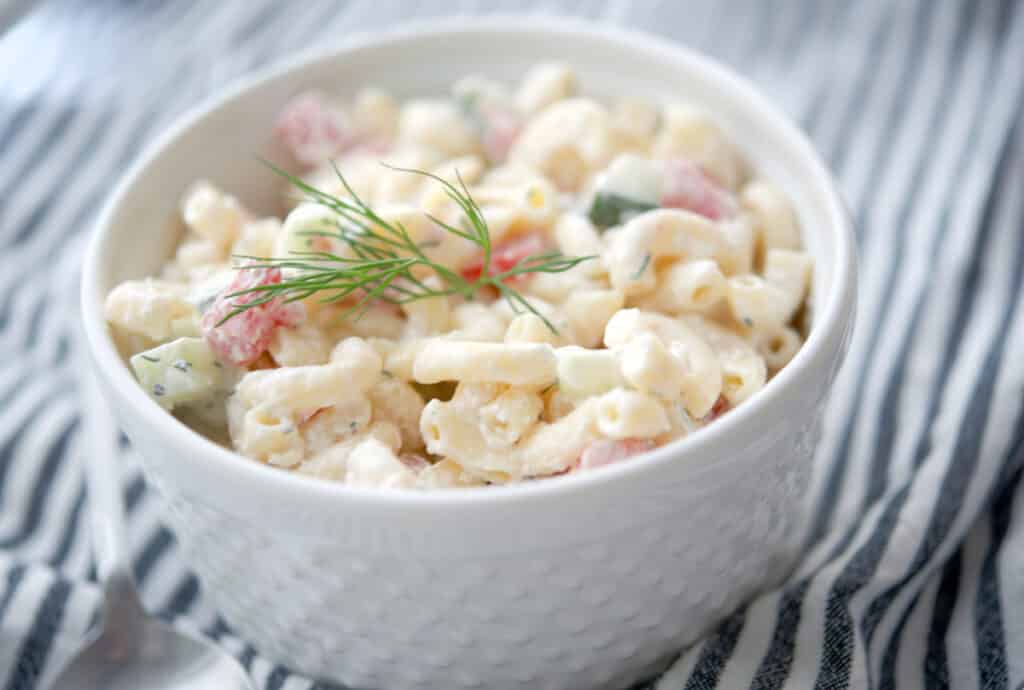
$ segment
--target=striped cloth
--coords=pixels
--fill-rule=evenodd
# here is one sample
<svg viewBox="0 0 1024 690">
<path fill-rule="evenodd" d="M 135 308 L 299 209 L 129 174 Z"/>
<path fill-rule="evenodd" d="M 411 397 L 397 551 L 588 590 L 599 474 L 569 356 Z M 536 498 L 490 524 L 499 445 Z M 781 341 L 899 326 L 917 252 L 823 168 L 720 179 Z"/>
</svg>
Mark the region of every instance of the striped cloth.
<svg viewBox="0 0 1024 690">
<path fill-rule="evenodd" d="M 396 0 L 306 1 L 299 6 L 265 0 L 206 3 L 66 0 L 39 5 L 0 40 L 0 343 L 0 689 L 28 690 L 72 648 L 90 622 L 99 601 L 88 541 L 83 466 L 88 426 L 75 376 L 81 345 L 75 332 L 77 276 L 83 240 L 100 202 L 141 147 L 177 115 L 233 78 L 299 49 L 330 44 L 353 30 L 370 30 L 443 12 L 560 12 L 645 29 L 706 51 L 745 73 L 806 128 L 838 176 L 856 217 L 862 264 L 858 328 L 829 408 L 815 491 L 814 546 L 788 584 L 749 603 L 644 689 L 1024 688 L 1024 379 L 1024 148 L 1024 7 L 1013 0 L 786 0 L 738 2 L 546 1 L 417 3 Z M 150 610 L 202 629 L 239 657 L 262 689 L 321 687 L 268 662 L 221 622 L 184 566 L 126 443 L 124 485 L 136 573 Z"/>
</svg>

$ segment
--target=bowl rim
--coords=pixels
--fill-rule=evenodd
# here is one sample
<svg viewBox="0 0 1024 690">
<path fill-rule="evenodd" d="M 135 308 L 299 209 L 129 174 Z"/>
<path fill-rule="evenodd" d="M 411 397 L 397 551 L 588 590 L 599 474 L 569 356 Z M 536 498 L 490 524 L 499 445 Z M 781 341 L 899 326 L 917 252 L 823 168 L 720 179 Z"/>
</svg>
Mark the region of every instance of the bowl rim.
<svg viewBox="0 0 1024 690">
<path fill-rule="evenodd" d="M 92 229 L 85 254 L 81 282 L 81 314 L 93 368 L 167 444 L 176 447 L 182 463 L 203 463 L 205 472 L 282 500 L 289 495 L 294 501 L 432 510 L 436 507 L 490 506 L 574 497 L 601 487 L 654 474 L 667 463 L 688 462 L 687 476 L 695 478 L 715 466 L 730 462 L 729 457 L 702 461 L 700 449 L 729 443 L 729 437 L 747 426 L 807 376 L 848 339 L 855 303 L 856 273 L 856 247 L 850 215 L 836 182 L 805 134 L 749 80 L 718 61 L 680 43 L 647 32 L 570 17 L 546 15 L 489 15 L 412 21 L 390 29 L 355 34 L 327 47 L 304 51 L 238 78 L 224 89 L 187 110 L 144 149 L 107 198 Z M 195 124 L 264 82 L 362 48 L 394 45 L 424 37 L 468 32 L 545 34 L 570 40 L 597 39 L 635 53 L 644 53 L 707 74 L 747 112 L 763 120 L 813 174 L 812 182 L 823 195 L 829 219 L 828 229 L 833 235 L 833 278 L 809 336 L 792 361 L 749 401 L 716 422 L 630 462 L 620 463 L 593 471 L 507 485 L 419 491 L 355 487 L 282 470 L 252 460 L 219 445 L 181 423 L 148 397 L 134 380 L 114 344 L 104 319 L 103 296 L 99 289 L 100 264 L 110 249 L 108 240 L 113 219 L 143 172 Z"/>
</svg>

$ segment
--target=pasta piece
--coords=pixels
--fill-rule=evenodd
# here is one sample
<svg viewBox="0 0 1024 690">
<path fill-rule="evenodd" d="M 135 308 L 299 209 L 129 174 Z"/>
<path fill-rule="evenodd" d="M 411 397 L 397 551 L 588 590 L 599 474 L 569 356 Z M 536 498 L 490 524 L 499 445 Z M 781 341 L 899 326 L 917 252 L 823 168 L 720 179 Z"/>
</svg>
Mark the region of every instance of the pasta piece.
<svg viewBox="0 0 1024 690">
<path fill-rule="evenodd" d="M 241 204 L 235 197 L 226 194 L 207 181 L 203 180 L 194 184 L 184 195 L 181 208 L 183 220 L 188 227 L 200 237 L 210 242 L 221 250 L 222 254 L 233 243 L 240 233 L 243 223 L 247 221 L 247 214 Z"/>
<path fill-rule="evenodd" d="M 308 413 L 301 414 L 297 422 L 305 444 L 305 453 L 310 456 L 318 454 L 341 443 L 364 435 L 369 427 L 373 410 L 369 400 L 362 396 L 352 396 L 329 407 L 320 408 Z"/>
<path fill-rule="evenodd" d="M 587 349 L 576 346 L 567 346 L 556 350 L 558 385 L 560 390 L 569 395 L 580 397 L 598 395 L 618 387 L 625 385 L 617 355 L 612 350 L 601 350 Z"/>
<path fill-rule="evenodd" d="M 618 440 L 637 437 L 644 438 L 656 436 L 667 431 L 670 427 L 664 408 L 655 398 L 641 393 L 622 389 L 616 389 L 600 397 L 597 402 L 596 423 L 599 430 L 607 438 Z"/>
<path fill-rule="evenodd" d="M 362 436 L 354 439 L 347 440 L 330 447 L 323 451 L 303 460 L 295 469 L 300 474 L 333 481 L 344 482 L 347 470 L 347 461 L 353 447 L 362 441 Z"/>
<path fill-rule="evenodd" d="M 203 275 L 223 262 L 225 257 L 223 249 L 213 242 L 202 238 L 197 238 L 184 241 L 178 248 L 172 265 L 178 270 L 178 278 L 192 280 L 200 279 Z"/>
<path fill-rule="evenodd" d="M 400 110 L 398 129 L 400 143 L 405 146 L 431 150 L 447 158 L 476 153 L 480 151 L 478 139 L 470 124 L 464 118 L 455 104 L 449 101 L 433 100 L 414 100 L 406 103 Z"/>
<path fill-rule="evenodd" d="M 327 163 L 323 163 L 301 177 L 304 182 L 314 188 L 337 197 L 345 198 L 348 192 L 338 175 L 339 170 L 343 175 L 345 180 L 361 199 L 376 201 L 378 197 L 377 190 L 389 176 L 386 170 L 380 164 L 380 155 L 354 150 L 345 153 Z M 285 206 L 292 208 L 308 200 L 307 195 L 295 186 L 288 186 L 285 195 Z"/>
<path fill-rule="evenodd" d="M 785 295 L 786 316 L 784 321 L 789 322 L 806 299 L 810 284 L 813 262 L 809 255 L 801 251 L 774 249 L 770 249 L 765 253 L 764 264 L 764 277 L 767 282 L 779 288 Z"/>
<path fill-rule="evenodd" d="M 432 169 L 431 173 L 445 180 L 454 185 L 462 184 L 471 185 L 477 183 L 482 176 L 486 168 L 486 162 L 478 155 L 464 155 L 447 160 Z M 439 183 L 435 183 L 433 190 L 439 193 L 450 201 L 445 192 L 445 187 Z"/>
<path fill-rule="evenodd" d="M 509 153 L 509 160 L 534 168 L 544 174 L 560 189 L 566 191 L 577 191 L 589 176 L 604 166 L 613 154 L 609 117 L 606 109 L 594 101 L 580 98 L 573 98 L 557 102 L 547 107 L 530 120 Z"/>
<path fill-rule="evenodd" d="M 617 313 L 608 323 L 605 333 L 605 343 L 609 348 L 622 346 L 641 333 L 652 333 L 661 339 L 673 356 L 679 360 L 682 366 L 682 398 L 687 411 L 694 419 L 702 418 L 712 407 L 722 391 L 723 381 L 722 365 L 718 357 L 703 337 L 704 333 L 686 322 L 659 314 L 632 309 L 625 309 Z"/>
<path fill-rule="evenodd" d="M 665 402 L 665 410 L 669 425 L 669 430 L 657 436 L 654 440 L 657 445 L 664 445 L 685 436 L 700 428 L 696 420 L 690 414 L 681 400 Z"/>
<path fill-rule="evenodd" d="M 472 192 L 474 200 L 480 205 L 496 205 L 506 208 L 512 214 L 508 221 L 510 229 L 514 226 L 535 230 L 552 226 L 560 212 L 558 193 L 552 184 L 542 177 L 537 177 L 523 184 L 513 187 L 477 187 Z M 504 233 L 497 233 L 491 239 L 501 239 Z"/>
<path fill-rule="evenodd" d="M 690 311 L 708 311 L 727 295 L 728 285 L 717 263 L 707 258 L 693 261 L 673 263 L 660 277 L 658 291 L 654 296 L 654 304 L 658 309 L 675 314 Z"/>
<path fill-rule="evenodd" d="M 497 398 L 508 386 L 503 384 L 493 383 L 482 383 L 460 382 L 457 386 L 451 398 L 452 403 L 472 410 L 476 410 Z"/>
<path fill-rule="evenodd" d="M 723 241 L 723 249 L 717 259 L 723 273 L 728 276 L 751 272 L 754 266 L 755 256 L 755 239 L 753 227 L 746 216 L 742 215 L 718 222 L 718 228 Z"/>
<path fill-rule="evenodd" d="M 406 327 L 407 322 L 402 316 L 402 312 L 391 305 L 377 302 L 356 318 L 349 318 L 346 325 L 353 335 L 366 339 L 371 338 L 385 338 L 396 339 L 400 338 Z"/>
<path fill-rule="evenodd" d="M 544 405 L 543 420 L 546 422 L 555 422 L 565 417 L 575 410 L 585 398 L 568 393 L 556 385 L 550 387 L 543 392 Z"/>
<path fill-rule="evenodd" d="M 392 449 L 375 439 L 370 438 L 363 441 L 352 450 L 347 460 L 346 483 L 352 486 L 366 488 L 415 488 L 417 479 L 416 473 L 398 458 Z"/>
<path fill-rule="evenodd" d="M 495 449 L 508 448 L 516 443 L 536 424 L 543 409 L 543 402 L 538 394 L 521 389 L 511 389 L 502 393 L 492 401 L 480 408 L 481 431 L 488 446 Z"/>
<path fill-rule="evenodd" d="M 452 314 L 452 324 L 455 328 L 444 335 L 446 340 L 458 340 L 480 342 L 492 342 L 497 343 L 503 341 L 508 322 L 498 310 L 490 308 L 486 305 L 474 302 L 461 304 L 454 308 Z"/>
<path fill-rule="evenodd" d="M 702 335 L 714 351 L 721 365 L 722 377 L 722 395 L 731 406 L 736 406 L 763 388 L 767 379 L 767 373 L 765 361 L 747 341 L 725 327 L 701 316 L 694 315 L 685 317 L 688 324 Z"/>
<path fill-rule="evenodd" d="M 655 268 L 661 260 L 684 257 L 688 259 L 716 258 L 725 253 L 725 246 L 714 224 L 702 216 L 687 211 L 675 209 L 661 209 L 645 213 L 631 220 L 617 232 L 610 241 L 605 257 L 612 286 L 623 291 L 626 296 L 647 294 L 656 288 Z"/>
<path fill-rule="evenodd" d="M 418 339 L 395 341 L 390 339 L 371 337 L 366 340 L 375 350 L 382 359 L 383 363 L 383 375 L 392 377 L 402 381 L 411 381 L 413 364 L 416 355 L 428 341 L 427 339 Z"/>
<path fill-rule="evenodd" d="M 322 330 L 309 323 L 302 323 L 295 327 L 275 329 L 267 349 L 277 365 L 286 367 L 323 364 L 328 361 L 332 348 L 332 344 Z"/>
<path fill-rule="evenodd" d="M 531 297 L 535 297 L 555 305 L 560 305 L 566 301 L 569 296 L 577 292 L 593 290 L 601 290 L 609 288 L 607 282 L 588 276 L 583 268 L 588 261 L 573 269 L 562 273 L 534 273 L 522 287 L 524 292 L 528 293 Z"/>
<path fill-rule="evenodd" d="M 762 180 L 756 180 L 746 185 L 740 195 L 742 205 L 752 217 L 759 255 L 770 249 L 800 249 L 800 237 L 795 214 L 789 201 L 778 187 L 772 183 Z"/>
<path fill-rule="evenodd" d="M 435 383 L 447 380 L 484 383 L 506 383 L 512 385 L 548 385 L 556 380 L 556 359 L 553 350 L 547 345 L 528 343 L 486 343 L 443 341 L 432 341 L 425 346 L 415 358 L 413 372 L 415 380 L 421 383 Z"/>
<path fill-rule="evenodd" d="M 351 338 L 339 344 L 332 355 L 330 364 L 285 368 L 248 372 L 236 387 L 236 396 L 245 404 L 251 407 L 262 404 L 270 405 L 292 411 L 315 410 L 344 402 L 354 397 L 361 397 L 369 387 L 379 379 L 382 366 L 380 358 L 368 344 L 356 338 Z"/>
<path fill-rule="evenodd" d="M 364 139 L 379 143 L 392 141 L 397 134 L 398 128 L 399 107 L 394 98 L 384 90 L 377 88 L 364 88 L 357 93 L 353 102 L 351 114 L 353 126 Z"/>
<path fill-rule="evenodd" d="M 263 218 L 257 220 L 253 220 L 243 224 L 239 235 L 232 246 L 230 253 L 234 256 L 242 256 L 262 258 L 269 258 L 275 255 L 275 245 L 277 237 L 281 234 L 283 225 L 281 221 L 275 218 Z"/>
<path fill-rule="evenodd" d="M 417 478 L 417 487 L 423 489 L 460 488 L 485 485 L 485 481 L 470 474 L 456 462 L 449 458 L 445 458 L 424 469 Z"/>
<path fill-rule="evenodd" d="M 671 354 L 660 339 L 651 333 L 641 333 L 627 342 L 620 355 L 622 376 L 634 388 L 641 392 L 653 394 L 663 399 L 672 400 L 679 398 L 683 386 L 684 372 L 682 362 Z"/>
<path fill-rule="evenodd" d="M 390 172 L 381 165 L 382 156 L 378 155 L 371 159 L 375 175 L 373 190 L 373 196 L 368 198 L 376 205 L 385 204 L 401 204 L 408 205 L 422 195 L 430 180 L 420 175 Z M 382 161 L 394 167 L 419 170 L 429 170 L 444 160 L 459 156 L 475 154 L 475 151 L 449 153 L 437 148 L 400 141 L 396 147 Z M 462 133 L 454 133 L 457 138 Z"/>
<path fill-rule="evenodd" d="M 585 347 L 598 347 L 601 343 L 606 324 L 624 305 L 626 299 L 620 290 L 583 290 L 573 291 L 567 298 L 562 308 L 570 325 L 575 342 Z"/>
<path fill-rule="evenodd" d="M 544 343 L 555 346 L 561 345 L 563 338 L 558 334 L 552 332 L 540 317 L 532 313 L 525 313 L 517 316 L 511 321 L 505 334 L 504 341 L 508 343 Z"/>
<path fill-rule="evenodd" d="M 528 71 L 524 77 L 516 96 L 516 103 L 520 110 L 528 114 L 535 114 L 550 105 L 570 97 L 576 90 L 576 75 L 570 67 L 561 63 L 543 63 L 535 66 Z"/>
<path fill-rule="evenodd" d="M 273 250 L 274 256 L 283 257 L 313 251 L 322 251 L 348 257 L 352 255 L 349 250 L 339 239 L 325 235 L 338 233 L 340 218 L 336 212 L 319 203 L 307 202 L 298 205 L 287 216 L 278 235 Z"/>
<path fill-rule="evenodd" d="M 794 312 L 790 296 L 783 289 L 754 274 L 746 274 L 732 277 L 728 281 L 727 299 L 733 317 L 748 328 L 764 328 L 781 326 L 788 322 Z"/>
<path fill-rule="evenodd" d="M 401 433 L 401 448 L 407 451 L 416 451 L 422 449 L 423 443 L 419 431 L 419 421 L 424 405 L 423 399 L 409 383 L 395 378 L 384 376 L 368 389 L 367 395 L 372 407 L 374 420 L 391 422 Z"/>
<path fill-rule="evenodd" d="M 636 99 L 625 99 L 616 103 L 612 110 L 612 124 L 613 130 L 622 141 L 624 147 L 643 150 L 645 153 L 649 150 L 652 137 L 657 129 L 660 121 L 660 115 L 659 110 L 654 104 Z"/>
<path fill-rule="evenodd" d="M 600 257 L 604 249 L 604 244 L 595 227 L 585 216 L 569 213 L 561 216 L 554 228 L 554 236 L 559 250 L 567 256 L 587 256 Z M 580 263 L 577 269 L 586 276 L 599 276 L 607 273 L 604 263 L 598 258 Z"/>
<path fill-rule="evenodd" d="M 803 343 L 803 339 L 795 329 L 788 327 L 784 327 L 776 329 L 763 329 L 754 331 L 753 341 L 757 351 L 765 361 L 769 372 L 774 373 L 780 370 L 791 361 Z"/>
<path fill-rule="evenodd" d="M 234 447 L 245 455 L 268 464 L 289 468 L 298 465 L 305 455 L 305 441 L 291 417 L 283 411 L 267 405 L 258 405 L 244 410 L 239 427 L 232 426 L 231 436 Z"/>
<path fill-rule="evenodd" d="M 589 399 L 557 422 L 536 424 L 532 433 L 510 449 L 497 451 L 489 448 L 471 411 L 456 404 L 432 401 L 425 407 L 421 422 L 421 430 L 430 452 L 451 457 L 469 472 L 498 472 L 506 474 L 510 480 L 563 472 L 571 467 L 588 444 L 603 437 L 598 427 L 603 424 L 610 433 L 618 434 L 628 429 L 650 430 L 669 427 L 664 411 L 658 416 L 657 411 L 661 406 L 643 394 L 617 390 Z"/>
<path fill-rule="evenodd" d="M 415 336 L 423 336 L 441 333 L 448 330 L 451 322 L 451 311 L 449 299 L 443 295 L 432 298 L 406 302 L 400 306 L 407 318 L 407 331 Z M 422 281 L 426 287 L 440 291 L 444 286 L 437 276 L 429 276 Z"/>
<path fill-rule="evenodd" d="M 154 342 L 166 341 L 183 330 L 194 331 L 198 315 L 196 308 L 188 299 L 188 289 L 185 285 L 149 278 L 139 281 L 125 281 L 113 289 L 106 298 L 104 307 L 106 319 L 117 329 L 131 335 L 140 335 Z"/>
</svg>

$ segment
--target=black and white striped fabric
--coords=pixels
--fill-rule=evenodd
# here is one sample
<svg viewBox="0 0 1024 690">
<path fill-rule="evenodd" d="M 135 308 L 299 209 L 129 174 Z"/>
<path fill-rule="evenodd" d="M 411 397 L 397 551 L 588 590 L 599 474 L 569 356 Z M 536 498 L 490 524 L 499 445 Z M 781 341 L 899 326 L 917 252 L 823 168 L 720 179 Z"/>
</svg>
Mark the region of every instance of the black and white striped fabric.
<svg viewBox="0 0 1024 690">
<path fill-rule="evenodd" d="M 569 13 L 661 34 L 708 52 L 747 74 L 804 126 L 839 178 L 856 217 L 862 262 L 859 317 L 851 351 L 830 403 L 815 495 L 815 545 L 786 586 L 751 602 L 644 688 L 664 689 L 1024 688 L 1024 340 L 1024 6 L 1013 0 L 785 0 L 741 2 L 582 0 L 520 2 L 359 0 L 289 4 L 269 0 L 210 3 L 98 1 L 39 4 L 0 39 L 0 494 L 0 690 L 28 690 L 73 647 L 92 620 L 98 601 L 87 531 L 83 464 L 89 426 L 78 383 L 77 279 L 84 238 L 102 199 L 142 146 L 177 115 L 237 76 L 297 50 L 333 43 L 348 34 L 445 12 Z M 297 690 L 320 686 L 269 663 L 222 623 L 179 558 L 173 539 L 156 518 L 156 499 L 137 471 L 131 448 L 122 444 L 128 470 L 124 482 L 136 572 L 150 610 L 206 632 L 240 657 L 261 688 Z"/>
</svg>

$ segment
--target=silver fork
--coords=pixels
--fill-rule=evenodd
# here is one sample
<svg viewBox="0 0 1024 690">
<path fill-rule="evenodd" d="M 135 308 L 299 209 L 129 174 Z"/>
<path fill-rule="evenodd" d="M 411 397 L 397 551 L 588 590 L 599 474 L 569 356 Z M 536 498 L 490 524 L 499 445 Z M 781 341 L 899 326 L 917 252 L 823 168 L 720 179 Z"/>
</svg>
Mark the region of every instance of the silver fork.
<svg viewBox="0 0 1024 690">
<path fill-rule="evenodd" d="M 87 472 L 94 544 L 104 598 L 99 623 L 84 640 L 81 647 L 50 685 L 52 690 L 254 690 L 251 680 L 236 659 L 208 640 L 178 630 L 147 614 L 140 601 L 130 569 L 124 525 L 124 512 L 117 464 L 116 430 L 91 371 L 82 376 L 87 430 L 91 441 Z"/>
</svg>

